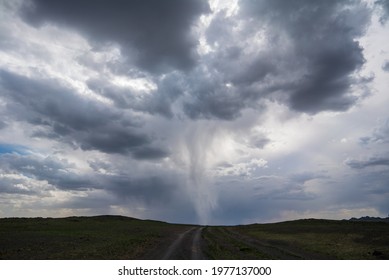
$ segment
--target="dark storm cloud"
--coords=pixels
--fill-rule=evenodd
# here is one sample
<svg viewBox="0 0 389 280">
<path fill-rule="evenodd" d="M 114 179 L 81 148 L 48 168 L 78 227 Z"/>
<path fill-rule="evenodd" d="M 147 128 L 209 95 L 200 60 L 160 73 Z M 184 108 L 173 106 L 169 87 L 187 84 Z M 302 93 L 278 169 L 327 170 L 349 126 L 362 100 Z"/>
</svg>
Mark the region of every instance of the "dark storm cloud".
<svg viewBox="0 0 389 280">
<path fill-rule="evenodd" d="M 187 98 L 183 105 L 183 110 L 187 116 L 193 119 L 198 119 L 202 118 L 207 119 L 211 119 L 232 120 L 240 116 L 240 112 L 245 106 L 246 100 L 240 96 L 236 88 L 230 88 L 225 86 L 226 81 L 218 69 L 209 69 L 206 67 L 199 67 L 194 71 L 192 71 L 192 75 L 185 79 L 184 91 L 187 93 Z"/>
<path fill-rule="evenodd" d="M 383 157 L 380 156 L 376 157 L 372 157 L 366 160 L 360 160 L 350 159 L 345 162 L 348 166 L 354 169 L 361 169 L 369 167 L 378 166 L 389 166 L 389 157 Z"/>
<path fill-rule="evenodd" d="M 138 124 L 134 123 L 120 112 L 98 102 L 79 96 L 73 89 L 63 86 L 57 81 L 50 79 L 33 79 L 5 71 L 0 71 L 0 84 L 5 95 L 9 99 L 8 110 L 16 119 L 28 122 L 37 128 L 33 136 L 42 136 L 48 138 L 54 138 L 85 150 L 97 150 L 107 153 L 119 153 L 123 154 L 135 152 L 136 157 L 150 157 L 150 153 L 157 157 L 158 148 L 151 146 L 153 139 L 142 132 L 137 131 Z M 161 147 L 160 156 L 166 156 Z"/>
<path fill-rule="evenodd" d="M 132 1 L 118 0 L 107 2 L 102 0 L 70 1 L 55 0 L 51 1 L 43 0 L 32 0 L 32 5 L 25 5 L 22 14 L 26 21 L 38 26 L 45 22 L 51 22 L 70 27 L 80 31 L 88 37 L 92 43 L 119 43 L 123 52 L 130 58 L 135 58 L 136 65 L 151 72 L 159 72 L 169 68 L 185 70 L 190 69 L 195 63 L 194 47 L 196 46 L 196 41 L 192 36 L 190 30 L 193 23 L 202 13 L 210 12 L 208 5 L 205 1 L 191 0 L 186 1 L 176 0 L 159 1 L 151 0 L 138 0 Z"/>
<path fill-rule="evenodd" d="M 263 57 L 259 57 L 254 61 L 249 63 L 244 67 L 243 71 L 236 73 L 231 79 L 232 83 L 239 85 L 250 85 L 258 81 L 263 80 L 266 76 L 275 72 L 275 67 L 267 58 Z"/>
<path fill-rule="evenodd" d="M 145 205 L 153 206 L 161 205 L 165 206 L 171 204 L 172 207 L 175 203 L 175 200 L 178 205 L 180 200 L 188 202 L 189 198 L 182 187 L 183 179 L 172 172 L 165 172 L 160 174 L 157 172 L 149 172 L 146 177 L 141 173 L 131 171 L 120 168 L 119 173 L 108 174 L 96 173 L 95 176 L 99 184 L 104 185 L 105 190 L 115 195 L 119 201 L 124 201 L 131 199 L 145 203 Z M 92 165 L 95 169 L 100 167 L 111 169 L 112 167 L 109 162 L 105 164 L 102 162 L 93 162 Z"/>
<path fill-rule="evenodd" d="M 313 114 L 323 111 L 344 111 L 356 104 L 360 97 L 356 97 L 354 86 L 362 88 L 367 81 L 353 77 L 362 68 L 365 62 L 362 48 L 357 40 L 363 35 L 370 20 L 371 11 L 361 1 L 307 1 L 303 0 L 285 1 L 278 0 L 274 1 L 239 1 L 239 14 L 227 17 L 225 10 L 215 14 L 205 34 L 206 40 L 213 50 L 202 57 L 201 63 L 186 80 L 187 86 L 186 92 L 189 97 L 185 100 L 183 110 L 192 120 L 197 118 L 231 120 L 241 117 L 241 111 L 246 108 L 253 108 L 260 113 L 264 100 L 268 99 L 286 104 L 295 111 Z"/>
<path fill-rule="evenodd" d="M 125 176 L 114 176 L 105 178 L 110 181 L 110 187 L 108 190 L 123 199 L 132 198 L 146 202 L 147 204 L 152 203 L 162 203 L 160 204 L 172 203 L 175 198 L 171 195 L 177 190 L 177 184 L 173 181 L 168 179 L 168 175 L 164 178 L 158 177 L 140 178 L 136 179 Z"/>
<path fill-rule="evenodd" d="M 342 111 L 347 109 L 357 101 L 349 95 L 350 85 L 354 82 L 350 75 L 361 68 L 364 63 L 363 49 L 355 39 L 362 35 L 366 27 L 369 17 L 369 12 L 365 6 L 358 1 L 307 1 L 303 0 L 287 1 L 279 1 L 240 1 L 242 13 L 256 20 L 256 24 L 267 27 L 277 50 L 283 48 L 282 43 L 283 35 L 292 45 L 288 48 L 291 68 L 285 69 L 284 75 L 288 76 L 290 71 L 301 71 L 301 75 L 285 87 L 279 89 L 288 94 L 288 102 L 294 110 L 310 113 L 315 113 L 325 110 Z M 259 81 L 269 70 L 263 72 L 264 67 L 260 67 L 257 72 Z"/>
<path fill-rule="evenodd" d="M 169 154 L 166 150 L 156 147 L 141 147 L 137 149 L 135 149 L 132 153 L 133 157 L 137 159 L 158 159 L 167 157 Z"/>
<path fill-rule="evenodd" d="M 148 210 L 150 215 L 155 219 L 186 223 L 191 222 L 196 222 L 197 218 L 196 214 L 190 194 L 186 192 L 182 185 L 184 184 L 183 179 L 167 172 L 162 175 L 154 175 L 139 177 L 133 177 L 126 175 L 105 175 L 99 176 L 99 181 L 104 183 L 106 191 L 114 195 L 115 199 L 114 204 L 123 206 L 131 209 L 133 203 L 139 204 L 143 207 Z"/>
<path fill-rule="evenodd" d="M 42 0 L 6 1 L 0 33 L 0 108 L 0 186 L 3 201 L 12 198 L 0 212 L 30 214 L 44 212 L 60 215 L 66 210 L 75 213 L 105 214 L 114 213 L 178 222 L 239 224 L 313 215 L 347 215 L 348 211 L 388 211 L 389 158 L 385 150 L 389 141 L 389 122 L 384 122 L 370 131 L 366 121 L 357 130 L 371 132 L 359 135 L 363 147 L 335 144 L 336 130 L 352 138 L 358 114 L 377 108 L 371 118 L 383 119 L 385 108 L 379 105 L 380 93 L 364 101 L 366 106 L 354 106 L 360 101 L 369 80 L 360 76 L 368 70 L 377 75 L 377 93 L 384 89 L 377 71 L 389 71 L 383 52 L 378 55 L 383 65 L 365 64 L 364 53 L 370 54 L 387 25 L 383 16 L 380 28 L 367 29 L 371 32 L 358 43 L 369 23 L 371 12 L 364 0 L 274 0 L 238 1 L 236 9 L 219 1 L 212 1 L 212 14 L 205 0 L 116 0 L 112 1 L 94 0 L 76 1 Z M 300 113 L 316 114 L 325 111 L 342 111 L 354 107 L 348 114 L 336 114 L 336 123 L 333 114 L 310 117 Z M 379 1 L 375 11 L 387 13 L 388 1 Z M 349 157 L 342 168 L 337 167 L 344 148 Z M 334 132 L 321 130 L 330 118 L 327 128 L 334 128 Z M 372 38 L 373 44 L 361 44 Z M 366 158 L 359 157 L 362 148 Z"/>
<path fill-rule="evenodd" d="M 184 111 L 189 118 L 196 119 L 202 118 L 209 119 L 215 118 L 223 120 L 231 120 L 235 119 L 240 116 L 240 110 L 244 107 L 241 99 L 235 94 L 231 95 L 227 95 L 220 91 L 221 90 L 212 91 L 212 89 L 206 89 L 212 92 L 203 95 L 199 91 L 199 95 L 194 96 L 193 100 L 184 104 Z"/>
<path fill-rule="evenodd" d="M 107 126 L 97 127 L 92 131 L 83 134 L 80 145 L 82 149 L 87 150 L 92 150 L 96 149 L 108 153 L 121 153 L 126 154 L 134 148 L 139 147 L 150 142 L 150 141 L 146 135 L 140 134 L 135 133 L 130 130 L 123 127 L 112 125 L 114 126 Z"/>
<path fill-rule="evenodd" d="M 168 118 L 176 117 L 176 113 L 172 108 L 180 97 L 184 96 L 180 109 L 191 119 L 213 119 L 232 120 L 241 116 L 241 111 L 246 108 L 254 108 L 259 112 L 263 99 L 269 99 L 284 103 L 296 111 L 313 114 L 323 111 L 344 111 L 355 105 L 359 98 L 351 93 L 351 86 L 360 83 L 353 76 L 364 64 L 363 50 L 357 40 L 364 32 L 370 17 L 370 10 L 360 1 L 313 1 L 295 0 L 289 3 L 282 1 L 240 1 L 240 13 L 228 18 L 224 10 L 214 16 L 205 34 L 208 44 L 215 46 L 215 51 L 197 58 L 196 68 L 193 54 L 195 43 L 189 31 L 196 18 L 209 8 L 202 1 L 128 2 L 115 1 L 108 6 L 99 1 L 88 2 L 34 0 L 32 5 L 24 9 L 24 17 L 30 22 L 37 24 L 48 21 L 68 26 L 79 30 L 93 42 L 118 42 L 124 54 L 135 59 L 138 66 L 149 71 L 159 71 L 167 66 L 171 69 L 194 69 L 188 74 L 170 73 L 160 80 L 150 77 L 158 87 L 147 94 L 139 94 L 136 90 L 120 87 L 101 77 L 90 79 L 87 84 L 94 92 L 112 100 L 116 107 L 161 115 Z M 250 51 L 250 47 L 243 42 L 252 40 L 258 32 L 262 32 L 269 44 Z M 234 26 L 241 26 L 240 34 L 232 34 Z"/>
</svg>

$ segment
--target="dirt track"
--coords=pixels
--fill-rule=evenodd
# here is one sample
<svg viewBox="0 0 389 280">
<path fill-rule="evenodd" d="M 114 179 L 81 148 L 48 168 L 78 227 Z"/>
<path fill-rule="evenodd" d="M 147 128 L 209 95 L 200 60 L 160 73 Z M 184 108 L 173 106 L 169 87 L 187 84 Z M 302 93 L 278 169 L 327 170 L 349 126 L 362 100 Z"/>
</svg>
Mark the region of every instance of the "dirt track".
<svg viewBox="0 0 389 280">
<path fill-rule="evenodd" d="M 300 248 L 294 247 L 289 244 L 273 244 L 247 236 L 230 229 L 207 227 L 194 227 L 186 229 L 182 232 L 176 233 L 170 239 L 165 241 L 161 246 L 153 250 L 153 254 L 146 258 L 166 260 L 199 260 L 211 258 L 212 259 L 284 259 L 288 260 L 295 259 L 325 259 L 325 257 L 320 255 L 304 251 Z"/>
<path fill-rule="evenodd" d="M 169 259 L 188 259 L 199 260 L 204 259 L 203 251 L 201 244 L 202 240 L 201 237 L 201 233 L 204 227 L 194 227 L 179 235 L 175 241 L 169 246 L 162 257 L 162 259 L 168 260 Z"/>
<path fill-rule="evenodd" d="M 203 253 L 203 242 L 202 235 L 203 227 L 194 226 L 185 228 L 180 231 L 172 232 L 171 236 L 167 239 L 162 240 L 162 242 L 158 244 L 146 254 L 144 255 L 142 259 L 167 260 L 198 260 L 205 259 L 205 255 Z"/>
</svg>

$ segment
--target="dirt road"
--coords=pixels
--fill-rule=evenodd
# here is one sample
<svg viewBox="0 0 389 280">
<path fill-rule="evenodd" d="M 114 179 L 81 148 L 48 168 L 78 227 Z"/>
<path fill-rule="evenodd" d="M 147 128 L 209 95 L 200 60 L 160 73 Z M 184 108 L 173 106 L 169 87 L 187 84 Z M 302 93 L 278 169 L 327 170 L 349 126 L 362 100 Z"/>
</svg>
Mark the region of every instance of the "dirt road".
<svg viewBox="0 0 389 280">
<path fill-rule="evenodd" d="M 200 260 L 204 258 L 202 247 L 202 241 L 201 234 L 204 227 L 194 227 L 180 234 L 172 244 L 168 247 L 163 256 L 162 259 L 166 260 L 171 259 L 179 259 L 183 260 L 185 259 Z"/>
<path fill-rule="evenodd" d="M 176 260 L 191 260 L 214 259 L 283 259 L 287 260 L 298 259 L 327 259 L 324 256 L 305 251 L 300 248 L 284 243 L 271 244 L 267 241 L 261 240 L 244 235 L 234 230 L 230 229 L 214 227 L 206 227 L 195 226 L 185 229 L 181 232 L 177 232 L 162 244 L 153 250 L 153 254 L 146 257 L 147 259 Z"/>
</svg>

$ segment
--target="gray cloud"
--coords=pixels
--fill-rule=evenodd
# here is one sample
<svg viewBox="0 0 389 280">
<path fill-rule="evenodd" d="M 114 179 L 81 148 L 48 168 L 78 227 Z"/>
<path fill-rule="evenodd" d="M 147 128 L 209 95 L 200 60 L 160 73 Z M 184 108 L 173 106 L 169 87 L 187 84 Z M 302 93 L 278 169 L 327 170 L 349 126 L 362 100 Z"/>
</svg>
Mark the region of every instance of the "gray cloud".
<svg viewBox="0 0 389 280">
<path fill-rule="evenodd" d="M 0 168 L 4 174 L 18 174 L 28 178 L 33 178 L 42 182 L 47 181 L 50 185 L 63 190 L 76 190 L 81 191 L 89 189 L 103 189 L 115 195 L 118 200 L 129 198 L 138 199 L 148 204 L 158 202 L 165 205 L 168 202 L 175 198 L 175 194 L 183 196 L 184 200 L 184 193 L 180 190 L 179 185 L 181 179 L 169 173 L 165 173 L 163 177 L 158 175 L 153 175 L 149 177 L 137 177 L 136 174 L 128 175 L 114 173 L 106 174 L 98 172 L 100 168 L 108 169 L 112 168 L 109 164 L 101 162 L 93 162 L 89 164 L 94 167 L 95 173 L 84 174 L 78 173 L 75 165 L 67 161 L 54 156 L 41 157 L 30 154 L 22 155 L 13 153 L 0 155 Z M 18 182 L 22 182 L 24 180 L 19 178 L 14 180 L 12 185 L 16 192 L 21 192 L 16 186 Z M 4 183 L 4 179 L 0 181 Z M 8 184 L 9 188 L 12 184 Z"/>
<path fill-rule="evenodd" d="M 289 71 L 296 71 L 301 74 L 285 86 L 281 85 L 280 90 L 288 94 L 288 102 L 294 110 L 310 113 L 316 113 L 324 110 L 343 111 L 352 106 L 357 101 L 350 94 L 350 85 L 354 82 L 351 76 L 354 72 L 361 68 L 364 63 L 362 48 L 355 39 L 364 33 L 369 17 L 369 10 L 358 1 L 349 2 L 331 1 L 312 1 L 298 0 L 286 3 L 282 1 L 246 1 L 240 1 L 243 14 L 256 19 L 257 23 L 268 28 L 274 43 L 282 50 L 282 45 L 285 40 L 292 46 L 288 48 L 289 67 L 283 70 L 286 76 L 290 76 Z M 260 70 L 259 77 L 264 77 Z"/>
<path fill-rule="evenodd" d="M 215 50 L 203 56 L 200 64 L 186 80 L 187 85 L 186 92 L 191 95 L 184 103 L 183 111 L 192 119 L 213 119 L 233 120 L 241 116 L 241 111 L 246 108 L 253 108 L 259 112 L 264 100 L 270 100 L 283 103 L 295 111 L 315 114 L 324 111 L 344 111 L 356 104 L 361 97 L 356 96 L 351 86 L 359 85 L 362 87 L 369 80 L 354 78 L 354 74 L 361 70 L 365 62 L 362 48 L 357 39 L 363 35 L 369 23 L 371 12 L 364 3 L 357 1 L 311 1 L 297 0 L 290 3 L 283 1 L 239 1 L 240 11 L 236 16 L 227 16 L 226 11 L 216 13 L 205 33 L 207 43 Z M 262 37 L 262 43 L 257 47 L 258 42 L 257 37 Z"/>
<path fill-rule="evenodd" d="M 6 127 L 7 127 L 7 123 L 3 121 L 0 121 L 0 130 Z"/>
<path fill-rule="evenodd" d="M 126 1 L 120 0 L 110 1 L 109 5 L 106 1 L 56 1 L 32 0 L 29 5 L 25 5 L 22 14 L 26 21 L 38 27 L 47 21 L 73 28 L 86 35 L 92 43 L 104 44 L 113 42 L 120 44 L 122 51 L 140 67 L 152 72 L 160 72 L 170 68 L 186 70 L 191 68 L 195 63 L 195 57 L 194 48 L 197 42 L 190 34 L 190 29 L 195 20 L 202 14 L 209 11 L 209 7 L 205 1 L 190 0 L 183 2 L 178 0 L 158 1 L 148 0 L 144 1 Z"/>
<path fill-rule="evenodd" d="M 365 160 L 361 160 L 349 159 L 345 161 L 345 164 L 354 169 L 361 169 L 369 167 L 378 166 L 389 166 L 389 158 L 387 157 L 383 157 L 377 156 L 379 157 L 372 157 Z"/>
<path fill-rule="evenodd" d="M 11 194 L 30 195 L 34 195 L 39 194 L 38 192 L 30 188 L 26 187 L 26 180 L 22 178 L 15 178 L 11 176 L 7 176 L 9 177 L 3 175 L 1 179 L 0 180 L 0 195 L 5 194 Z M 0 169 L 3 173 L 4 171 Z"/>
<path fill-rule="evenodd" d="M 184 183 L 183 179 L 173 174 L 167 172 L 161 175 L 156 175 L 150 174 L 150 176 L 133 177 L 126 175 L 100 175 L 98 179 L 106 184 L 105 190 L 115 197 L 112 204 L 118 205 L 132 209 L 132 204 L 139 205 L 148 211 L 147 215 L 158 219 L 185 223 L 197 221 L 198 217 L 189 193 L 182 187 Z"/>
<path fill-rule="evenodd" d="M 39 137 L 53 138 L 86 150 L 97 150 L 107 153 L 133 153 L 136 158 L 150 158 L 165 157 L 168 153 L 162 149 L 151 145 L 154 140 L 143 132 L 136 131 L 138 124 L 133 122 L 120 112 L 101 103 L 79 96 L 73 89 L 60 85 L 58 81 L 50 79 L 32 79 L 9 72 L 3 70 L 0 74 L 0 83 L 9 101 L 9 112 L 18 119 L 33 124 L 39 128 L 32 136 Z"/>
<path fill-rule="evenodd" d="M 91 180 L 98 183 L 108 193 L 113 195 L 113 200 L 109 203 L 132 209 L 135 205 L 144 208 L 148 211 L 148 215 L 164 220 L 187 222 L 189 221 L 194 222 L 198 219 L 191 196 L 191 193 L 184 187 L 185 183 L 185 178 L 180 175 L 174 170 L 157 170 L 153 169 L 140 172 L 134 168 L 128 168 L 132 165 L 126 161 L 123 166 L 117 164 L 113 161 L 106 162 L 102 161 L 93 161 L 89 163 L 94 170 L 93 178 L 91 175 Z"/>
<path fill-rule="evenodd" d="M 254 135 L 250 140 L 249 146 L 260 149 L 263 149 L 266 145 L 270 143 L 272 141 L 269 138 L 264 135 Z"/>
<path fill-rule="evenodd" d="M 0 159 L 0 170 L 2 175 L 0 179 L 0 194 L 26 195 L 33 196 L 48 196 L 49 192 L 57 189 L 74 192 L 83 193 L 82 198 L 75 197 L 65 202 L 58 203 L 55 207 L 61 207 L 79 209 L 91 208 L 95 210 L 100 209 L 108 211 L 110 205 L 134 209 L 138 207 L 147 209 L 147 214 L 159 219 L 186 222 L 195 222 L 197 218 L 193 204 L 186 190 L 182 187 L 183 179 L 167 172 L 162 175 L 139 176 L 128 171 L 123 174 L 112 173 L 108 174 L 100 173 L 101 168 L 108 170 L 112 168 L 110 164 L 102 162 L 91 162 L 90 165 L 94 168 L 94 173 L 79 173 L 75 165 L 54 156 L 43 157 L 30 154 L 25 155 L 15 154 L 1 154 Z M 105 195 L 97 195 L 94 190 L 104 191 Z M 32 178 L 36 183 L 31 183 Z M 45 186 L 46 182 L 50 185 Z"/>
<path fill-rule="evenodd" d="M 124 7 L 116 2 L 109 6 L 99 2 L 76 4 L 72 2 L 60 3 L 36 0 L 32 6 L 24 9 L 24 17 L 30 22 L 37 24 L 47 21 L 54 22 L 75 28 L 98 42 L 114 41 L 119 43 L 127 56 L 135 57 L 131 52 L 134 47 L 141 53 L 135 54 L 137 66 L 150 71 L 158 71 L 166 66 L 184 69 L 194 68 L 188 75 L 169 74 L 159 81 L 154 79 L 158 87 L 150 94 L 140 97 L 132 90 L 118 87 L 103 78 L 93 79 L 88 82 L 88 86 L 94 91 L 112 100 L 117 107 L 155 114 L 171 118 L 177 113 L 172 110 L 173 103 L 184 96 L 181 110 L 191 119 L 215 119 L 232 120 L 238 118 L 244 108 L 259 108 L 264 98 L 284 102 L 294 110 L 314 114 L 325 110 L 338 111 L 346 110 L 358 102 L 358 97 L 351 94 L 350 86 L 359 82 L 351 76 L 365 64 L 361 45 L 355 40 L 363 34 L 369 20 L 370 10 L 359 1 L 349 2 L 325 1 L 296 1 L 291 5 L 278 1 L 239 2 L 241 13 L 228 19 L 224 10 L 215 15 L 206 33 L 207 43 L 216 46 L 217 51 L 195 59 L 190 55 L 195 45 L 193 38 L 189 38 L 188 31 L 196 18 L 207 10 L 207 5 L 200 1 L 182 4 L 171 1 L 163 4 L 158 2 L 158 8 L 151 9 L 148 3 L 127 3 Z M 247 51 L 248 46 L 242 43 L 247 39 L 251 40 L 259 32 L 264 32 L 268 44 L 255 51 Z M 243 27 L 239 34 L 232 34 L 233 27 L 239 24 Z M 161 20 L 174 10 L 174 14 L 168 22 Z M 242 37 L 234 41 L 228 40 L 232 35 Z M 170 34 L 161 39 L 159 34 Z M 146 27 L 150 25 L 155 27 L 150 31 Z M 118 12 L 120 13 L 114 17 L 109 16 Z M 102 15 L 109 21 L 102 21 Z M 158 16 L 153 13 L 159 9 Z M 181 67 L 177 61 L 183 62 Z"/>
<path fill-rule="evenodd" d="M 387 61 L 383 64 L 382 68 L 384 71 L 389 72 L 389 61 Z"/>
<path fill-rule="evenodd" d="M 45 78 L 37 79 L 30 78 L 3 70 L 0 74 L 0 80 L 3 91 L 3 96 L 6 95 L 8 99 L 15 102 L 8 106 L 22 106 L 22 108 L 15 108 L 14 112 L 17 112 L 20 118 L 24 119 L 36 124 L 56 126 L 55 129 L 63 134 L 70 133 L 72 129 L 81 131 L 90 128 L 94 128 L 106 125 L 110 122 L 118 120 L 120 116 L 117 112 L 113 112 L 108 110 L 102 105 L 82 97 L 76 94 L 74 89 L 61 85 L 59 81 Z M 94 111 L 94 114 L 89 113 Z"/>
<path fill-rule="evenodd" d="M 283 213 L 299 213 L 300 218 L 305 213 L 306 217 L 323 217 L 327 211 L 330 218 L 337 210 L 345 209 L 362 208 L 364 212 L 371 207 L 376 209 L 385 214 L 389 209 L 387 204 L 389 192 L 388 184 L 389 178 L 387 170 L 377 171 L 367 169 L 358 171 L 358 176 L 342 176 L 336 178 L 321 172 L 314 172 L 310 171 L 292 174 L 288 176 L 263 176 L 250 181 L 237 180 L 226 182 L 219 182 L 219 186 L 222 190 L 219 195 L 218 206 L 212 213 L 215 223 L 227 221 L 232 224 L 242 224 L 242 216 L 245 219 L 243 223 L 248 223 L 258 220 L 265 221 L 284 220 Z M 319 187 L 310 187 L 310 180 L 320 180 Z"/>
<path fill-rule="evenodd" d="M 183 111 L 190 119 L 210 119 L 233 120 L 237 118 L 241 115 L 241 110 L 249 106 L 249 100 L 244 96 L 239 87 L 232 86 L 230 87 L 225 84 L 229 81 L 225 77 L 225 73 L 219 69 L 212 69 L 213 66 L 211 61 L 211 65 L 204 65 L 195 69 L 190 77 L 186 77 L 183 89 L 186 93 L 186 98 L 183 104 Z M 210 57 L 209 60 L 217 63 L 219 62 L 223 64 L 219 57 Z M 217 67 L 221 67 L 224 65 L 220 65 Z"/>
<path fill-rule="evenodd" d="M 139 178 L 135 179 L 130 177 L 124 176 L 109 176 L 105 178 L 110 180 L 110 186 L 109 191 L 110 191 L 117 195 L 122 199 L 131 198 L 138 200 L 144 201 L 148 204 L 156 204 L 165 205 L 168 203 L 173 203 L 176 198 L 172 195 L 177 189 L 178 185 L 173 180 L 169 180 L 167 176 L 163 178 L 153 176 L 148 178 Z"/>
<path fill-rule="evenodd" d="M 152 146 L 148 147 L 141 147 L 137 149 L 134 149 L 132 153 L 133 157 L 137 159 L 157 159 L 164 158 L 169 156 L 169 153 L 165 150 L 161 148 L 155 147 L 150 147 Z"/>
<path fill-rule="evenodd" d="M 384 23 L 367 30 L 372 13 L 386 11 L 386 0 L 374 10 L 363 1 L 276 0 L 238 1 L 236 9 L 222 1 L 212 1 L 210 10 L 205 0 L 130 1 L 50 1 L 40 0 L 18 1 L 5 0 L 0 3 L 3 19 L 0 25 L 0 156 L 0 200 L 7 202 L 0 210 L 0 215 L 18 215 L 109 214 L 119 214 L 178 222 L 231 224 L 279 220 L 309 216 L 339 218 L 353 213 L 388 213 L 388 159 L 389 126 L 386 120 L 371 130 L 371 123 L 385 116 L 385 86 L 382 73 L 387 67 L 384 44 L 376 51 L 388 26 Z M 346 113 L 313 115 L 325 111 L 343 111 L 353 108 Z M 361 135 L 359 147 L 352 141 L 356 135 Z M 361 102 L 370 88 L 376 92 Z M 351 158 L 341 165 L 344 154 Z M 370 71 L 369 77 L 360 77 Z"/>
<path fill-rule="evenodd" d="M 321 174 L 307 171 L 307 172 L 292 174 L 290 177 L 290 179 L 294 182 L 298 183 L 303 184 L 308 181 L 318 179 L 327 179 L 328 177 L 328 176 Z"/>
<path fill-rule="evenodd" d="M 183 88 L 181 84 L 182 80 L 182 76 L 176 73 L 172 73 L 157 81 L 157 89 L 151 89 L 150 92 L 143 92 L 139 90 L 122 87 L 112 84 L 109 80 L 102 78 L 96 79 L 92 79 L 87 82 L 88 87 L 96 93 L 113 101 L 118 108 L 127 109 L 131 109 L 136 111 L 148 113 L 153 115 L 158 114 L 171 119 L 174 115 L 172 110 L 172 106 L 179 96 L 183 94 Z"/>
<path fill-rule="evenodd" d="M 373 144 L 379 144 L 388 143 L 389 141 L 389 119 L 386 120 L 376 127 L 375 127 L 371 134 L 372 135 L 362 137 L 359 139 L 360 143 L 364 145 Z"/>
<path fill-rule="evenodd" d="M 267 76 L 276 73 L 276 66 L 273 61 L 265 56 L 262 57 L 258 57 L 254 59 L 254 61 L 247 63 L 242 71 L 234 74 L 231 78 L 232 83 L 236 85 L 250 85 L 256 82 L 264 80 Z"/>
<path fill-rule="evenodd" d="M 381 17 L 381 22 L 385 24 L 389 17 L 389 1 L 387 0 L 379 0 L 375 2 L 376 5 L 380 5 L 382 7 L 383 11 L 383 15 Z"/>
<path fill-rule="evenodd" d="M 84 190 L 90 188 L 96 188 L 97 186 L 87 178 L 78 175 L 71 170 L 75 168 L 75 166 L 66 161 L 53 157 L 38 158 L 32 155 L 6 154 L 0 155 L 0 166 L 4 173 L 13 174 L 19 174 L 29 178 L 33 178 L 40 181 L 46 181 L 50 184 L 61 189 L 70 190 Z M 17 182 L 12 182 L 13 189 L 17 189 Z M 22 183 L 26 180 L 24 179 L 16 179 Z"/>
<path fill-rule="evenodd" d="M 387 168 L 388 165 L 383 165 L 384 168 L 379 169 L 363 167 L 359 169 L 359 166 L 364 165 L 369 162 L 379 161 L 379 157 L 371 158 L 361 162 L 356 170 L 359 176 L 345 177 L 343 182 L 334 182 L 338 186 L 339 192 L 334 192 L 334 200 L 337 203 L 341 203 L 346 202 L 351 205 L 365 205 L 365 207 L 374 207 L 384 214 L 388 213 L 389 209 L 388 201 L 389 197 L 389 174 Z"/>
<path fill-rule="evenodd" d="M 283 211 L 287 211 L 292 208 L 298 211 L 304 211 L 307 209 L 313 209 L 321 207 L 318 196 L 308 190 L 298 182 L 293 179 L 286 179 L 275 176 L 264 176 L 249 182 L 237 181 L 219 183 L 223 190 L 219 195 L 218 206 L 213 212 L 213 220 L 218 221 L 227 221 L 232 224 L 237 224 L 242 222 L 242 216 L 247 222 L 258 219 L 266 221 L 273 219 L 279 215 Z"/>
<path fill-rule="evenodd" d="M 222 91 L 222 89 L 218 89 L 214 92 L 211 88 L 205 89 L 210 92 L 204 95 L 202 93 L 204 92 L 195 92 L 199 95 L 194 96 L 193 100 L 184 104 L 184 111 L 189 118 L 194 119 L 198 119 L 200 118 L 211 119 L 215 118 L 223 120 L 232 120 L 237 118 L 241 115 L 240 111 L 244 106 L 242 100 L 234 93 L 230 95 L 227 93 Z"/>
</svg>

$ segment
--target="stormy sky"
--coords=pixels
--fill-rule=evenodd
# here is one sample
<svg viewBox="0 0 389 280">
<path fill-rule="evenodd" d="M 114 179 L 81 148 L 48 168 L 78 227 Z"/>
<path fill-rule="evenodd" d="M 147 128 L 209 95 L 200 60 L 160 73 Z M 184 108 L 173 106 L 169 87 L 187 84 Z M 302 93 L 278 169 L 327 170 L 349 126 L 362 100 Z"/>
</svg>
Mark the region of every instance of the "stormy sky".
<svg viewBox="0 0 389 280">
<path fill-rule="evenodd" d="M 389 1 L 291 0 L 164 0 L 105 1 L 101 0 L 0 0 L 0 217 L 59 217 L 75 215 L 115 214 L 180 223 L 231 224 L 278 221 L 310 217 L 337 219 L 365 216 L 388 216 L 389 209 Z"/>
</svg>

